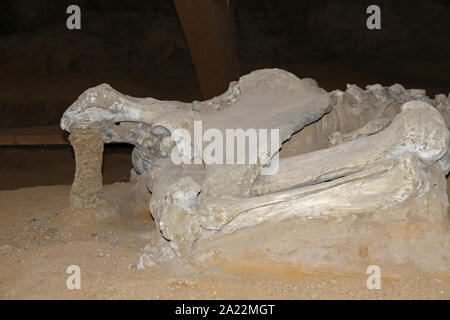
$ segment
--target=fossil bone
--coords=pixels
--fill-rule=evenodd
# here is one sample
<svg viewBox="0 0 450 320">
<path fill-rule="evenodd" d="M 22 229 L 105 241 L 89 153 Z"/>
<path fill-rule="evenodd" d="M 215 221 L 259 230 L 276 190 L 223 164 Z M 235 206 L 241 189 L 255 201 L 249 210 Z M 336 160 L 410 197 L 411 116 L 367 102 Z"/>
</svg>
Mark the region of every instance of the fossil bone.
<svg viewBox="0 0 450 320">
<path fill-rule="evenodd" d="M 196 199 L 200 190 L 198 183 L 190 179 L 192 187 L 180 188 L 182 178 L 171 185 L 167 190 L 196 190 L 188 198 L 193 198 L 190 209 L 184 209 L 180 215 L 179 205 L 165 205 L 162 214 L 162 229 L 165 236 L 173 241 L 173 248 L 182 255 L 199 235 L 200 226 L 205 229 L 230 231 L 262 223 L 269 220 L 275 221 L 294 216 L 310 217 L 356 213 L 368 213 L 388 208 L 403 201 L 413 195 L 419 195 L 429 188 L 429 183 L 423 170 L 441 160 L 447 154 L 450 137 L 443 118 L 437 110 L 428 104 L 421 101 L 412 101 L 403 105 L 401 113 L 395 118 L 390 126 L 377 134 L 344 143 L 335 147 L 284 159 L 280 164 L 280 171 L 274 176 L 259 176 L 252 185 L 252 197 L 217 198 L 206 208 L 199 205 L 203 199 Z M 188 176 L 187 172 L 179 172 L 179 177 Z M 175 220 L 190 222 L 180 223 L 169 223 Z M 197 174 L 197 181 L 201 183 L 202 176 Z M 158 195 L 154 195 L 153 201 L 158 201 Z M 160 175 L 168 170 L 161 170 Z M 196 225 L 193 229 L 185 228 Z M 224 174 L 221 181 L 227 178 Z"/>
<path fill-rule="evenodd" d="M 61 127 L 65 130 L 71 132 L 83 129 L 93 129 L 100 132 L 105 142 L 124 142 L 134 144 L 138 150 L 133 158 L 134 162 L 141 163 L 136 169 L 141 173 L 149 169 L 154 162 L 163 157 L 167 157 L 167 152 L 171 146 L 168 136 L 172 135 L 174 130 L 182 128 L 188 130 L 193 137 L 193 124 L 195 120 L 202 121 L 204 130 L 214 128 L 223 131 L 235 128 L 245 129 L 276 128 L 280 130 L 280 140 L 285 141 L 292 135 L 330 110 L 328 94 L 311 81 L 301 80 L 286 71 L 276 69 L 256 71 L 243 77 L 237 82 L 231 83 L 229 90 L 220 96 L 204 102 L 183 103 L 174 101 L 161 101 L 150 98 L 141 99 L 123 95 L 105 84 L 88 90 L 81 95 L 78 100 L 67 109 L 61 120 Z M 268 154 L 261 159 L 260 167 L 269 161 L 272 155 Z M 182 146 L 182 141 L 175 141 L 178 145 Z"/>
<path fill-rule="evenodd" d="M 363 136 L 373 134 L 390 123 L 401 110 L 401 105 L 409 101 L 416 100 L 423 101 L 435 107 L 445 119 L 448 127 L 450 126 L 450 93 L 448 96 L 441 94 L 437 95 L 432 99 L 425 95 L 425 91 L 417 89 L 406 89 L 399 84 L 383 87 L 378 84 L 366 86 L 366 90 L 349 83 L 345 91 L 335 90 L 330 93 L 332 110 L 326 114 L 318 121 L 306 127 L 298 133 L 288 142 L 283 145 L 280 156 L 285 157 L 315 151 Z"/>
<path fill-rule="evenodd" d="M 422 90 L 405 90 L 400 84 L 385 88 L 379 85 L 368 86 L 367 91 L 350 84 L 345 92 L 338 90 L 328 94 L 309 78 L 301 80 L 286 71 L 274 69 L 256 71 L 231 84 L 228 91 L 220 96 L 204 102 L 183 103 L 174 101 L 161 101 L 150 98 L 141 99 L 122 95 L 105 84 L 88 90 L 65 112 L 60 126 L 74 135 L 80 132 L 97 131 L 105 142 L 127 142 L 135 146 L 132 156 L 133 165 L 137 172 L 146 176 L 148 188 L 152 193 L 150 209 L 157 225 L 178 255 L 186 255 L 195 242 L 210 230 L 229 232 L 270 221 L 274 222 L 294 217 L 302 219 L 337 217 L 349 214 L 378 214 L 414 196 L 419 197 L 431 189 L 433 171 L 445 176 L 450 167 L 448 152 L 449 134 L 445 121 L 450 107 L 449 98 L 441 94 L 430 100 Z M 283 148 L 289 150 L 289 145 L 297 140 L 304 144 L 303 152 L 280 160 L 278 174 L 267 176 L 261 175 L 262 167 L 270 164 L 278 150 L 268 150 L 264 153 L 258 153 L 258 162 L 251 164 L 210 164 L 205 162 L 177 165 L 170 158 L 170 151 L 184 149 L 187 142 L 175 134 L 177 129 L 185 129 L 194 137 L 195 121 L 201 121 L 203 130 L 216 129 L 225 137 L 227 129 L 279 129 L 280 144 L 298 132 Z M 192 160 L 203 151 L 203 141 L 199 147 L 192 141 L 188 141 L 193 149 Z M 317 140 L 307 140 L 308 135 Z"/>
</svg>

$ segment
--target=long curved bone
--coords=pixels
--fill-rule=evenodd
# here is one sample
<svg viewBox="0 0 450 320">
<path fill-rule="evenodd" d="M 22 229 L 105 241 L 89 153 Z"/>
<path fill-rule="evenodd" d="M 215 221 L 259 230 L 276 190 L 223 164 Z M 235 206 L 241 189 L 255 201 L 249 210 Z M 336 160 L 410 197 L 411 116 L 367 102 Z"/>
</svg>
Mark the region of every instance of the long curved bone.
<svg viewBox="0 0 450 320">
<path fill-rule="evenodd" d="M 433 106 L 421 101 L 411 101 L 402 105 L 402 112 L 396 116 L 390 126 L 379 133 L 340 144 L 334 147 L 296 156 L 286 158 L 281 160 L 279 174 L 272 176 L 259 176 L 257 180 L 258 184 L 253 189 L 253 194 L 262 195 L 278 190 L 278 191 L 315 184 L 339 178 L 368 168 L 380 162 L 384 162 L 402 157 L 406 153 L 411 153 L 418 157 L 422 163 L 429 165 L 442 158 L 447 152 L 449 137 L 445 122 L 441 114 Z"/>
<path fill-rule="evenodd" d="M 189 251 L 190 246 L 200 235 L 201 229 L 220 230 L 230 232 L 237 229 L 259 224 L 269 220 L 282 220 L 293 216 L 304 217 L 338 215 L 352 213 L 368 213 L 387 208 L 403 201 L 413 195 L 423 193 L 430 186 L 422 169 L 433 165 L 447 154 L 450 135 L 442 116 L 433 106 L 421 101 L 412 101 L 402 105 L 402 112 L 395 118 L 390 126 L 377 134 L 347 142 L 331 148 L 293 157 L 282 160 L 278 174 L 271 176 L 259 176 L 251 186 L 253 197 L 247 198 L 238 197 L 219 199 L 204 206 L 202 197 L 195 201 L 196 193 L 186 194 L 180 198 L 189 198 L 192 206 L 188 209 L 178 203 L 165 203 L 161 217 L 161 229 L 166 238 L 172 240 L 171 244 L 175 251 L 182 255 Z M 188 190 L 200 190 L 202 176 L 191 173 L 195 180 L 190 180 L 189 187 L 178 189 L 178 181 L 166 189 L 173 193 L 177 190 L 182 194 Z M 177 175 L 183 177 L 190 176 L 187 171 Z M 172 176 L 172 181 L 176 180 L 176 176 Z M 157 197 L 151 201 L 159 201 Z M 185 221 L 179 224 L 175 221 Z"/>
<path fill-rule="evenodd" d="M 379 84 L 369 85 L 364 89 L 349 83 L 345 91 L 337 90 L 330 92 L 331 103 L 333 108 L 318 121 L 308 126 L 298 133 L 288 142 L 284 144 L 280 156 L 285 157 L 306 153 L 330 147 L 340 143 L 376 133 L 390 123 L 401 111 L 401 107 L 404 103 L 415 100 L 423 101 L 435 107 L 442 115 L 446 121 L 447 127 L 450 128 L 450 95 L 438 94 L 433 99 L 427 96 L 425 90 L 417 89 L 406 89 L 398 83 L 385 88 Z"/>
<path fill-rule="evenodd" d="M 301 216 L 332 215 L 350 213 L 372 212 L 390 207 L 415 194 L 419 194 L 431 187 L 421 171 L 423 167 L 428 167 L 440 160 L 447 154 L 450 141 L 450 134 L 441 115 L 435 108 L 421 101 L 412 101 L 402 105 L 402 111 L 387 129 L 375 135 L 350 142 L 331 148 L 296 157 L 289 158 L 281 166 L 282 170 L 279 175 L 260 177 L 254 187 L 257 193 L 266 188 L 279 191 L 240 202 L 246 209 L 240 212 L 234 220 L 223 229 L 227 231 L 258 224 L 271 219 L 279 220 L 294 216 Z M 334 161 L 327 161 L 332 156 Z"/>
</svg>

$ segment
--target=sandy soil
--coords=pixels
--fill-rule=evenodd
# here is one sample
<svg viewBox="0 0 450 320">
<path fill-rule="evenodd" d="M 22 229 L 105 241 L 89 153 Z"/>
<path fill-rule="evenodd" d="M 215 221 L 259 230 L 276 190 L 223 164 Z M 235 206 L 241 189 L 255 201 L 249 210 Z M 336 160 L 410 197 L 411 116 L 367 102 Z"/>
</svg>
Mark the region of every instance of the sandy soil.
<svg viewBox="0 0 450 320">
<path fill-rule="evenodd" d="M 144 209 L 124 216 L 114 223 L 96 225 L 79 229 L 71 229 L 58 222 L 58 217 L 69 204 L 70 186 L 38 187 L 0 192 L 0 299 L 7 299 L 301 299 L 450 299 L 450 273 L 433 273 L 417 270 L 410 266 L 404 266 L 404 273 L 399 272 L 397 276 L 382 276 L 382 286 L 380 290 L 368 290 L 366 286 L 367 275 L 363 269 L 360 273 L 336 273 L 331 270 L 314 270 L 273 262 L 257 266 L 243 263 L 218 260 L 208 263 L 200 269 L 181 261 L 167 265 L 137 270 L 137 264 L 145 246 L 156 242 L 157 237 L 153 223 Z M 71 265 L 78 265 L 81 269 L 81 290 L 69 290 L 66 286 L 67 275 L 66 268 Z M 121 197 L 126 200 L 127 190 L 131 187 L 130 183 L 118 183 L 106 186 L 106 191 L 114 197 Z"/>
</svg>

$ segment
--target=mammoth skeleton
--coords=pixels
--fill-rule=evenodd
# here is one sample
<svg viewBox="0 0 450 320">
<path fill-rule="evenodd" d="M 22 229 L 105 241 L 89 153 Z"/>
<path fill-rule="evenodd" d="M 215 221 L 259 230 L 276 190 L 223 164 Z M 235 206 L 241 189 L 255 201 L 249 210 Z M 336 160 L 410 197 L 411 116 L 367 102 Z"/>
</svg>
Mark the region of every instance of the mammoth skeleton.
<svg viewBox="0 0 450 320">
<path fill-rule="evenodd" d="M 70 132 L 76 155 L 93 151 L 83 146 L 90 141 L 129 143 L 135 146 L 132 155 L 133 168 L 144 178 L 151 193 L 150 211 L 163 236 L 178 255 L 183 256 L 191 250 L 194 243 L 206 232 L 228 232 L 257 225 L 269 221 L 278 221 L 293 217 L 310 219 L 355 214 L 378 213 L 432 188 L 434 172 L 444 177 L 449 169 L 448 148 L 450 137 L 445 120 L 450 103 L 450 97 L 439 95 L 430 100 L 422 90 L 406 90 L 398 84 L 387 88 L 378 85 L 368 86 L 366 90 L 350 85 L 345 92 L 337 90 L 329 93 L 321 89 L 313 79 L 300 79 L 288 72 L 277 69 L 266 69 L 253 72 L 232 83 L 224 94 L 207 101 L 188 103 L 125 96 L 104 84 L 86 91 L 63 115 L 60 127 Z M 175 164 L 171 157 L 172 152 L 182 153 L 187 141 L 175 134 L 179 128 L 185 130 L 194 136 L 194 121 L 201 121 L 204 130 L 215 128 L 225 136 L 228 129 L 278 129 L 282 156 L 286 149 L 288 156 L 280 159 L 278 172 L 272 175 L 261 175 L 261 171 L 278 157 L 279 149 L 259 151 L 256 163 L 230 164 L 195 162 L 191 164 Z M 104 205 L 104 201 L 91 200 L 101 198 L 101 186 L 82 191 L 83 184 L 90 183 L 82 176 L 99 174 L 98 167 L 82 170 L 82 161 L 77 159 L 77 174 L 72 190 L 72 203 L 81 208 L 95 202 L 94 207 Z M 289 154 L 289 146 L 297 143 L 297 154 Z M 201 152 L 194 147 L 193 158 Z"/>
</svg>

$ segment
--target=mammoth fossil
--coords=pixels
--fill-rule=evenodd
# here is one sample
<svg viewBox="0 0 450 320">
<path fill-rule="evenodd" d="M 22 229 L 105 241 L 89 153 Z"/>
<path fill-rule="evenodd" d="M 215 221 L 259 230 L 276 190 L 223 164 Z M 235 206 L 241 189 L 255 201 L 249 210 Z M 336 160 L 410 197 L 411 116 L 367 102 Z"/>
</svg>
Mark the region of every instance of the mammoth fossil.
<svg viewBox="0 0 450 320">
<path fill-rule="evenodd" d="M 367 214 L 381 212 L 432 188 L 434 173 L 445 176 L 449 170 L 448 147 L 450 138 L 446 123 L 447 110 L 450 106 L 450 98 L 442 95 L 430 100 L 421 90 L 405 90 L 400 84 L 386 88 L 379 85 L 368 86 L 366 90 L 350 85 L 345 92 L 337 90 L 329 93 L 321 89 L 313 79 L 300 79 L 287 71 L 276 69 L 266 69 L 253 72 L 232 83 L 225 93 L 208 101 L 188 103 L 125 96 L 105 84 L 88 90 L 65 112 L 61 120 L 61 128 L 70 132 L 77 158 L 77 176 L 72 189 L 72 205 L 83 206 L 101 197 L 102 189 L 95 181 L 102 178 L 97 165 L 87 166 L 85 156 L 89 139 L 76 137 L 100 137 L 105 142 L 124 142 L 135 146 L 132 156 L 133 168 L 146 179 L 148 188 L 151 192 L 150 211 L 163 236 L 178 255 L 183 256 L 191 250 L 193 244 L 207 231 L 220 231 L 228 233 L 270 221 L 279 221 L 289 218 L 323 218 L 354 214 Z M 238 162 L 236 153 L 232 153 L 230 161 L 206 162 L 203 157 L 212 139 L 202 139 L 195 130 L 196 123 L 201 123 L 203 131 L 214 130 L 216 136 L 226 136 L 230 129 L 248 133 L 253 129 L 274 130 L 279 134 L 270 137 L 270 145 L 281 146 L 282 159 L 278 159 L 280 148 L 258 148 L 254 162 Z M 277 170 L 268 176 L 260 173 L 272 165 L 277 160 Z M 215 154 L 231 151 L 223 144 L 215 145 Z M 173 154 L 189 159 L 182 163 L 174 163 Z M 82 185 L 93 181 L 96 188 L 86 188 Z M 182 129 L 192 140 L 178 134 Z M 82 179 L 86 174 L 94 179 Z M 250 146 L 250 135 L 244 135 L 248 140 Z M 291 152 L 293 145 L 298 152 Z"/>
</svg>

